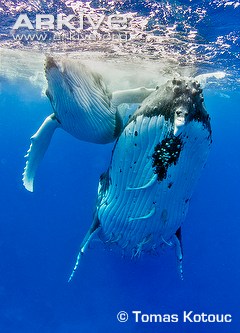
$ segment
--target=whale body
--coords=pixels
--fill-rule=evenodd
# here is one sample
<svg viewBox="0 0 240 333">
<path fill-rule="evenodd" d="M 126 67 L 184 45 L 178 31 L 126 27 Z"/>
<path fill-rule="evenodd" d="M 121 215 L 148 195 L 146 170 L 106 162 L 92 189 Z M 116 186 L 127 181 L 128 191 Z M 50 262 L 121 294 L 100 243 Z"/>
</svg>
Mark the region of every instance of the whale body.
<svg viewBox="0 0 240 333">
<path fill-rule="evenodd" d="M 132 115 L 115 144 L 109 168 L 100 178 L 98 190 L 98 198 L 93 223 L 83 242 L 73 271 L 70 280 L 77 268 L 79 261 L 92 237 L 97 234 L 104 243 L 121 252 L 124 256 L 138 257 L 144 253 L 154 253 L 162 251 L 165 247 L 174 247 L 176 251 L 180 273 L 182 277 L 182 251 L 181 228 L 187 212 L 189 203 L 194 187 L 207 160 L 212 140 L 212 136 L 209 116 L 203 104 L 202 90 L 199 84 L 193 80 L 182 78 L 170 81 L 151 94 L 143 102 L 140 108 Z"/>
<path fill-rule="evenodd" d="M 45 72 L 48 84 L 46 94 L 50 101 L 54 112 L 47 117 L 37 132 L 31 138 L 31 144 L 26 156 L 27 160 L 23 175 L 23 183 L 26 189 L 33 192 L 35 175 L 39 166 L 50 143 L 52 136 L 57 128 L 62 129 L 78 139 L 92 143 L 103 144 L 115 141 L 122 131 L 123 125 L 123 120 L 118 108 L 122 103 L 140 103 L 155 89 L 148 89 L 143 87 L 131 89 L 110 92 L 102 76 L 85 65 L 77 61 L 66 59 L 55 60 L 53 57 L 46 57 Z"/>
<path fill-rule="evenodd" d="M 32 192 L 36 171 L 47 149 L 55 129 L 60 128 L 78 139 L 99 144 L 104 144 L 116 140 L 108 170 L 100 176 L 96 206 L 92 223 L 80 247 L 75 266 L 69 279 L 71 280 L 90 241 L 96 234 L 107 245 L 126 256 L 136 258 L 144 254 L 156 254 L 168 247 L 175 248 L 181 277 L 182 277 L 182 247 L 181 228 L 187 213 L 189 203 L 196 183 L 206 162 L 212 141 L 210 118 L 205 108 L 201 86 L 196 80 L 182 77 L 171 80 L 156 89 L 142 87 L 110 92 L 102 77 L 82 64 L 67 60 L 57 61 L 49 56 L 46 61 L 45 70 L 48 83 L 47 95 L 53 107 L 53 114 L 47 117 L 37 132 L 32 136 L 30 148 L 26 156 L 27 160 L 23 176 L 23 181 L 25 188 Z M 119 106 L 124 103 L 139 104 L 139 108 L 128 118 Z"/>
</svg>

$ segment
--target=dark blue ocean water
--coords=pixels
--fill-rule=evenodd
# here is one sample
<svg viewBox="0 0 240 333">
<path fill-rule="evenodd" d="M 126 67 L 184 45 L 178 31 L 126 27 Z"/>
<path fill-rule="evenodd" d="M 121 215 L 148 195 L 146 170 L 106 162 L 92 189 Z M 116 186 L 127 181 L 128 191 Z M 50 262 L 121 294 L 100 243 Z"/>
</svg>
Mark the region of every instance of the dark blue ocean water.
<svg viewBox="0 0 240 333">
<path fill-rule="evenodd" d="M 78 247 L 91 222 L 99 174 L 105 169 L 110 157 L 111 147 L 102 147 L 80 142 L 60 130 L 55 135 L 36 179 L 36 190 L 33 194 L 26 192 L 21 183 L 21 173 L 24 166 L 23 155 L 29 144 L 28 140 L 33 130 L 51 110 L 48 101 L 40 97 L 38 91 L 24 82 L 11 83 L 3 80 L 1 95 L 1 164 L 1 198 L 0 251 L 1 255 L 0 268 L 0 331 L 7 333 L 50 332 L 55 333 L 70 332 L 139 332 L 236 333 L 240 327 L 239 302 L 239 280 L 240 276 L 239 259 L 239 235 L 240 231 L 239 216 L 239 143 L 239 93 L 228 91 L 228 98 L 219 96 L 216 92 L 206 91 L 206 105 L 212 119 L 213 137 L 213 146 L 207 165 L 203 172 L 191 202 L 189 213 L 184 225 L 184 281 L 180 280 L 177 273 L 174 250 L 159 257 L 145 257 L 136 262 L 123 259 L 103 248 L 99 242 L 93 242 L 72 282 L 68 285 L 67 280 L 73 266 Z M 233 317 L 232 324 L 156 323 L 135 323 L 131 314 L 135 309 L 146 313 L 176 313 L 181 317 L 182 312 L 192 310 L 196 313 L 230 313 Z M 119 323 L 115 317 L 120 310 L 128 311 L 131 319 L 126 323 Z"/>
<path fill-rule="evenodd" d="M 206 88 L 204 92 L 206 107 L 210 115 L 213 133 L 213 144 L 207 164 L 196 187 L 183 229 L 184 263 L 184 281 L 179 280 L 174 251 L 169 250 L 163 255 L 156 257 L 145 256 L 136 261 L 124 259 L 106 249 L 97 241 L 93 241 L 71 283 L 67 282 L 75 261 L 79 246 L 91 223 L 96 197 L 99 176 L 108 166 L 113 145 L 103 146 L 80 142 L 61 130 L 56 132 L 36 178 L 34 193 L 29 193 L 23 188 L 21 177 L 25 162 L 23 157 L 29 146 L 29 139 L 52 109 L 48 100 L 40 96 L 40 91 L 26 80 L 11 80 L 3 76 L 0 82 L 0 140 L 1 144 L 0 167 L 0 333 L 195 333 L 238 333 L 240 329 L 240 313 L 239 309 L 240 291 L 240 240 L 239 188 L 240 178 L 239 130 L 240 126 L 239 108 L 240 94 L 237 85 L 239 78 L 231 85 Z M 228 40 L 232 52 L 219 54 L 216 62 L 206 66 L 215 69 L 237 70 L 239 62 L 239 46 L 232 36 L 238 36 L 239 20 L 232 5 L 220 6 L 218 1 L 212 1 L 209 10 L 210 20 L 195 25 L 210 42 L 220 35 L 228 36 L 233 31 Z M 200 314 L 232 314 L 232 323 L 182 323 L 182 315 L 184 311 Z M 140 311 L 144 314 L 179 314 L 179 323 L 136 323 L 132 311 Z M 127 311 L 130 319 L 125 323 L 117 322 L 118 311 Z M 195 10 L 201 1 L 192 1 Z M 190 5 L 191 1 L 181 1 L 177 3 Z M 208 1 L 202 1 L 202 6 L 208 7 Z"/>
</svg>

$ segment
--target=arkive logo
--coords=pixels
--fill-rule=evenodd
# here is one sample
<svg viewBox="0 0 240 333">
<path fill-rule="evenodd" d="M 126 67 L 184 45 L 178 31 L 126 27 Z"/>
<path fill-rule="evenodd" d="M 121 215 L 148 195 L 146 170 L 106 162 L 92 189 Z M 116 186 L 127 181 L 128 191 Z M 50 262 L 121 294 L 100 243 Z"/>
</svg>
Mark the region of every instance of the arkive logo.
<svg viewBox="0 0 240 333">
<path fill-rule="evenodd" d="M 32 21 L 27 14 L 20 14 L 12 28 L 13 30 L 17 30 L 22 28 L 30 30 L 62 30 L 68 29 L 74 31 L 82 31 L 91 27 L 95 32 L 102 27 L 100 26 L 107 26 L 110 31 L 119 31 L 128 30 L 130 26 L 130 21 L 129 17 L 125 14 L 115 14 L 111 15 L 99 14 L 87 14 L 82 12 L 77 15 L 58 14 L 55 16 L 51 14 L 36 14 Z"/>
</svg>

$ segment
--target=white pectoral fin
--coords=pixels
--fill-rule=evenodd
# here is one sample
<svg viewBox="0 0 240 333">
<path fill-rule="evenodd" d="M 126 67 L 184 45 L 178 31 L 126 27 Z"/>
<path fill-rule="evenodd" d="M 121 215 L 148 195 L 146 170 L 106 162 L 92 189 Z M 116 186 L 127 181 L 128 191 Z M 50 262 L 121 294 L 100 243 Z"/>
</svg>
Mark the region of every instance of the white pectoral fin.
<svg viewBox="0 0 240 333">
<path fill-rule="evenodd" d="M 27 160 L 23 175 L 23 184 L 28 191 L 33 192 L 33 184 L 35 175 L 38 167 L 41 161 L 42 160 L 51 140 L 53 134 L 56 128 L 60 126 L 54 114 L 47 117 L 41 126 L 35 134 L 31 138 L 31 144 L 29 149 L 26 155 Z"/>
<path fill-rule="evenodd" d="M 112 103 L 117 106 L 124 103 L 129 104 L 137 104 L 142 103 L 144 99 L 148 97 L 151 93 L 155 91 L 157 89 L 150 89 L 143 87 L 138 88 L 125 90 L 122 90 L 116 91 L 112 93 Z"/>
<path fill-rule="evenodd" d="M 176 250 L 176 254 L 178 262 L 178 266 L 179 274 L 182 281 L 183 279 L 183 262 L 182 264 L 183 258 L 182 240 L 181 231 L 181 226 L 177 231 L 175 235 L 173 236 L 173 240 L 175 244 Z"/>
<path fill-rule="evenodd" d="M 200 83 L 203 89 L 206 86 L 207 82 L 208 79 L 213 78 L 217 79 L 217 80 L 225 78 L 226 74 L 225 72 L 217 71 L 219 72 L 215 72 L 203 74 L 196 76 L 194 79 Z"/>
<path fill-rule="evenodd" d="M 96 213 L 94 220 L 92 225 L 88 231 L 81 245 L 80 250 L 77 257 L 75 265 L 69 278 L 68 281 L 69 282 L 71 281 L 80 263 L 80 261 L 87 247 L 92 239 L 99 231 L 101 227 Z"/>
</svg>

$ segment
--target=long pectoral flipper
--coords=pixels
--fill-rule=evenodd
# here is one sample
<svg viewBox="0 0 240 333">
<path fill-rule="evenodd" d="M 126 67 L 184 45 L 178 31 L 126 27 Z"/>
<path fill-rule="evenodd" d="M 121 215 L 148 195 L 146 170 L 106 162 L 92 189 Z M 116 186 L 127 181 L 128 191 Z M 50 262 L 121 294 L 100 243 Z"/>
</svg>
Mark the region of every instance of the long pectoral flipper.
<svg viewBox="0 0 240 333">
<path fill-rule="evenodd" d="M 86 248 L 89 244 L 92 239 L 95 235 L 97 233 L 98 233 L 101 227 L 96 214 L 92 225 L 88 231 L 82 243 L 81 244 L 80 250 L 77 257 L 75 265 L 69 278 L 68 281 L 69 282 L 71 281 L 79 265 L 81 259 L 84 253 Z"/>
<path fill-rule="evenodd" d="M 124 103 L 129 104 L 138 104 L 142 103 L 144 99 L 148 97 L 151 93 L 155 91 L 157 89 L 149 89 L 144 87 L 140 87 L 140 88 L 131 89 L 127 90 L 122 90 L 116 91 L 112 93 L 112 101 L 113 105 L 117 106 Z"/>
<path fill-rule="evenodd" d="M 51 140 L 53 134 L 56 128 L 59 127 L 59 123 L 56 118 L 54 114 L 47 117 L 39 129 L 31 138 L 31 144 L 26 156 L 27 160 L 23 175 L 23 183 L 25 187 L 28 191 L 33 192 L 33 184 L 35 175 L 38 167 L 41 161 L 42 160 Z"/>
</svg>

